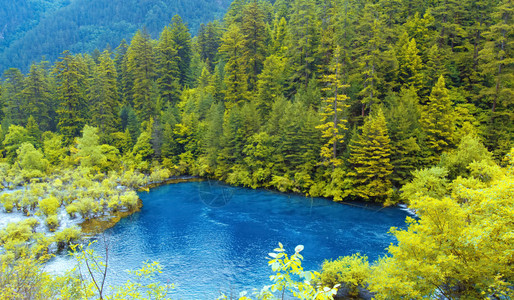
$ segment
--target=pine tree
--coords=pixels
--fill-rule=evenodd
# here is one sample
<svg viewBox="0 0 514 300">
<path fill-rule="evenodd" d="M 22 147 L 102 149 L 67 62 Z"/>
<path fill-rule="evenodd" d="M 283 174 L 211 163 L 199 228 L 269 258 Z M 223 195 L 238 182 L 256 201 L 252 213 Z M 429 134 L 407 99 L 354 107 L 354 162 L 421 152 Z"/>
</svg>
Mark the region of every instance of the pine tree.
<svg viewBox="0 0 514 300">
<path fill-rule="evenodd" d="M 320 40 L 320 28 L 321 22 L 316 14 L 314 2 L 309 0 L 295 0 L 292 6 L 292 12 L 288 26 L 288 51 L 287 56 L 290 60 L 291 76 L 290 81 L 293 89 L 297 89 L 301 86 L 306 87 L 316 71 L 319 62 L 318 47 Z"/>
<path fill-rule="evenodd" d="M 136 158 L 136 161 L 140 162 L 152 160 L 151 159 L 154 154 L 154 151 L 151 144 L 152 135 L 153 127 L 153 120 L 151 117 L 150 120 L 146 123 L 146 127 L 144 131 L 142 131 L 137 140 L 132 151 L 133 156 Z"/>
<path fill-rule="evenodd" d="M 27 114 L 35 118 L 36 121 L 44 132 L 45 131 L 52 129 L 52 122 L 50 114 L 51 106 L 51 101 L 50 82 L 47 74 L 42 65 L 32 64 L 29 73 L 26 78 L 24 84 L 24 88 L 22 92 L 24 100 L 25 106 L 23 109 Z"/>
<path fill-rule="evenodd" d="M 362 81 L 362 88 L 360 92 L 362 108 L 361 115 L 364 116 L 367 109 L 370 109 L 372 105 L 378 103 L 379 88 L 384 78 L 379 73 L 379 66 L 382 60 L 382 51 L 380 47 L 384 46 L 383 36 L 381 31 L 382 25 L 377 15 L 377 9 L 376 5 L 370 4 L 366 4 L 362 18 L 357 30 L 361 35 L 357 42 L 359 47 L 356 53 L 358 56 L 358 68 Z"/>
<path fill-rule="evenodd" d="M 482 60 L 481 69 L 484 79 L 484 87 L 480 92 L 483 103 L 487 103 L 490 108 L 489 120 L 485 132 L 486 137 L 485 142 L 489 149 L 494 152 L 495 156 L 502 157 L 511 149 L 514 136 L 514 126 L 512 121 L 514 117 L 514 29 L 513 21 L 514 13 L 514 5 L 512 1 L 504 0 L 499 3 L 493 14 L 495 22 L 484 35 L 487 39 L 484 48 L 479 54 Z"/>
<path fill-rule="evenodd" d="M 96 70 L 92 85 L 90 87 L 90 102 L 92 105 L 92 124 L 98 128 L 101 139 L 105 141 L 110 134 L 116 132 L 118 125 L 118 113 L 119 107 L 117 81 L 117 75 L 114 63 L 111 57 L 111 53 L 106 50 L 99 56 L 99 63 Z"/>
<path fill-rule="evenodd" d="M 30 116 L 28 119 L 26 128 L 30 143 L 37 148 L 39 148 L 43 145 L 41 145 L 41 141 L 42 133 L 34 117 Z"/>
<path fill-rule="evenodd" d="M 199 48 L 200 56 L 203 61 L 208 61 L 209 67 L 211 71 L 212 71 L 217 59 L 218 48 L 220 47 L 222 35 L 220 25 L 217 21 L 207 23 L 207 25 L 201 24 L 197 37 L 197 43 Z"/>
<path fill-rule="evenodd" d="M 436 83 L 438 78 L 441 76 L 445 77 L 449 75 L 448 67 L 449 63 L 447 62 L 448 58 L 447 52 L 443 50 L 436 44 L 435 44 L 427 50 L 427 61 L 423 76 L 425 80 L 424 90 L 421 94 L 428 96 L 432 88 Z M 422 102 L 424 102 L 424 98 L 421 98 Z"/>
<path fill-rule="evenodd" d="M 395 167 L 391 176 L 391 180 L 396 187 L 399 187 L 410 181 L 412 171 L 422 166 L 420 157 L 419 134 L 420 136 L 419 118 L 420 114 L 419 110 L 419 98 L 415 90 L 411 89 L 407 90 L 403 89 L 399 96 L 389 97 L 393 99 L 388 103 L 389 107 L 386 113 L 388 131 L 391 141 L 391 164 Z"/>
<path fill-rule="evenodd" d="M 423 109 L 420 120 L 420 124 L 426 136 L 425 138 L 425 142 L 431 153 L 429 155 L 429 162 L 433 164 L 437 162 L 442 152 L 448 150 L 453 146 L 454 124 L 454 112 L 448 90 L 446 89 L 444 77 L 440 76 L 430 95 L 427 105 Z"/>
<path fill-rule="evenodd" d="M 59 121 L 58 126 L 60 133 L 63 135 L 65 144 L 69 145 L 73 140 L 73 138 L 79 136 L 81 131 L 88 119 L 88 104 L 86 94 L 87 78 L 86 67 L 82 61 L 77 57 L 72 56 L 68 51 L 64 51 L 61 58 L 56 64 L 54 72 L 56 75 L 58 95 L 60 103 L 60 107 L 57 111 Z"/>
<path fill-rule="evenodd" d="M 249 90 L 254 90 L 256 86 L 257 76 L 262 70 L 264 61 L 266 57 L 266 50 L 267 46 L 266 41 L 268 39 L 265 20 L 264 12 L 259 2 L 253 0 L 244 6 L 241 27 L 241 31 L 244 37 L 244 46 L 243 55 L 248 67 L 247 74 L 248 72 L 248 84 Z"/>
<path fill-rule="evenodd" d="M 421 57 L 419 56 L 419 52 L 416 45 L 416 41 L 413 37 L 409 42 L 407 34 L 405 32 L 401 39 L 400 37 L 399 45 L 401 45 L 399 52 L 397 56 L 399 65 L 398 76 L 399 84 L 403 86 L 403 88 L 407 89 L 414 88 L 414 90 L 418 91 L 422 88 L 423 84 L 423 75 L 422 71 L 423 67 Z"/>
<path fill-rule="evenodd" d="M 494 114 L 500 102 L 512 102 L 514 95 L 514 77 L 513 73 L 514 65 L 514 41 L 512 37 L 514 36 L 514 26 L 513 22 L 514 12 L 514 4 L 510 0 L 505 0 L 500 3 L 495 12 L 496 23 L 490 27 L 489 31 L 483 34 L 489 40 L 481 52 L 483 59 L 483 65 L 482 70 L 484 74 L 490 78 L 494 78 L 493 84 L 488 88 L 483 90 L 482 94 L 489 96 L 491 99 L 491 110 Z"/>
<path fill-rule="evenodd" d="M 286 82 L 286 75 L 284 74 L 286 69 L 286 59 L 275 55 L 270 55 L 265 59 L 263 70 L 261 74 L 259 74 L 257 84 L 257 95 L 256 99 L 257 105 L 263 116 L 267 115 L 271 109 L 271 107 L 276 98 L 283 96 Z"/>
<path fill-rule="evenodd" d="M 188 28 L 186 24 L 184 24 L 180 16 L 176 15 L 172 18 L 169 28 L 171 37 L 177 46 L 178 56 L 181 58 L 178 61 L 179 78 L 179 82 L 181 86 L 187 86 L 190 82 L 190 67 L 192 55 L 192 44 L 191 35 Z"/>
<path fill-rule="evenodd" d="M 114 61 L 117 73 L 118 89 L 119 98 L 124 105 L 133 105 L 132 96 L 132 88 L 133 82 L 131 77 L 128 72 L 127 57 L 128 45 L 124 38 L 120 44 L 115 50 L 115 56 Z"/>
<path fill-rule="evenodd" d="M 152 98 L 152 88 L 155 75 L 155 59 L 153 53 L 153 49 L 152 42 L 149 35 L 146 31 L 138 31 L 133 38 L 133 39 L 127 52 L 127 60 L 128 72 L 133 80 L 132 95 L 134 103 L 134 107 L 138 115 L 141 120 L 148 120 L 154 113 L 155 104 Z"/>
<path fill-rule="evenodd" d="M 350 162 L 352 169 L 348 174 L 352 177 L 353 185 L 353 194 L 366 200 L 373 200 L 377 202 L 383 202 L 388 200 L 392 192 L 392 186 L 389 178 L 393 170 L 393 166 L 390 161 L 391 151 L 390 141 L 387 130 L 385 118 L 381 108 L 375 114 L 371 114 L 366 120 L 362 128 L 362 133 L 358 135 L 353 145 L 351 145 Z"/>
<path fill-rule="evenodd" d="M 233 23 L 225 33 L 222 39 L 222 43 L 219 52 L 225 56 L 226 61 L 224 72 L 225 70 L 225 77 L 224 81 L 226 88 L 225 99 L 228 107 L 244 101 L 248 99 L 248 82 L 247 80 L 248 76 L 245 71 L 247 62 L 244 59 L 243 53 L 244 49 L 244 37 L 239 27 Z"/>
<path fill-rule="evenodd" d="M 26 105 L 23 100 L 24 100 L 22 93 L 24 84 L 24 78 L 22 74 L 19 69 L 12 68 L 5 71 L 3 75 L 4 79 L 2 91 L 2 102 L 4 106 L 3 110 L 5 118 L 12 124 L 20 125 L 25 124 L 26 118 L 29 116 L 22 110 Z"/>
<path fill-rule="evenodd" d="M 322 135 L 326 142 L 321 149 L 321 157 L 329 162 L 334 167 L 341 165 L 342 161 L 337 158 L 338 154 L 338 146 L 343 142 L 346 129 L 346 125 L 347 121 L 344 117 L 344 108 L 348 107 L 345 101 L 349 98 L 344 94 L 344 89 L 349 86 L 342 84 L 341 73 L 342 65 L 340 59 L 340 48 L 337 48 L 334 53 L 333 61 L 329 67 L 330 75 L 323 75 L 323 82 L 325 86 L 322 90 L 325 94 L 320 112 L 322 124 L 316 127 L 322 130 Z"/>
<path fill-rule="evenodd" d="M 278 20 L 279 19 L 275 19 L 274 24 L 273 23 L 274 27 L 272 34 L 272 43 L 271 47 L 272 51 L 271 50 L 272 54 L 280 55 L 284 55 L 287 49 L 286 45 L 287 41 L 286 39 L 287 37 L 287 23 L 286 19 L 283 17 Z"/>
<path fill-rule="evenodd" d="M 180 94 L 180 75 L 179 64 L 181 60 L 178 54 L 178 46 L 172 38 L 172 33 L 169 27 L 165 27 L 161 34 L 156 50 L 157 65 L 156 68 L 158 76 L 157 83 L 160 91 L 161 99 L 166 103 L 174 104 L 178 103 Z"/>
</svg>

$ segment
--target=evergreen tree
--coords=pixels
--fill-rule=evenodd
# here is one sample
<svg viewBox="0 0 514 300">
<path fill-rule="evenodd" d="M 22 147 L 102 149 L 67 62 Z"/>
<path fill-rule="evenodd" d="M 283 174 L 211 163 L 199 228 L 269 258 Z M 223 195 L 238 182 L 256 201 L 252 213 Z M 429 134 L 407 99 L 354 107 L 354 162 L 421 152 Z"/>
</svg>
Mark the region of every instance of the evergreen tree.
<svg viewBox="0 0 514 300">
<path fill-rule="evenodd" d="M 322 90 L 325 94 L 320 112 L 322 124 L 317 128 L 322 130 L 322 135 L 326 142 L 321 149 L 321 157 L 326 160 L 335 167 L 341 165 L 342 161 L 337 158 L 338 154 L 338 147 L 343 141 L 347 121 L 344 117 L 344 108 L 347 107 L 346 101 L 348 97 L 344 94 L 344 90 L 347 86 L 342 84 L 341 75 L 341 71 L 342 65 L 340 59 L 340 48 L 336 48 L 333 59 L 329 68 L 331 74 L 323 76 L 323 82 L 325 86 Z"/>
<path fill-rule="evenodd" d="M 177 46 L 177 53 L 181 60 L 178 60 L 179 80 L 181 86 L 187 86 L 190 82 L 190 66 L 192 55 L 192 44 L 191 35 L 188 28 L 186 24 L 184 24 L 180 16 L 176 15 L 172 18 L 169 26 L 170 34 L 171 38 Z"/>
<path fill-rule="evenodd" d="M 352 177 L 353 185 L 353 194 L 367 200 L 373 200 L 379 202 L 383 202 L 388 200 L 392 193 L 392 186 L 390 180 L 390 176 L 393 170 L 393 166 L 390 161 L 391 151 L 390 141 L 387 130 L 385 118 L 381 108 L 376 113 L 369 116 L 363 125 L 361 134 L 359 134 L 351 148 L 349 161 L 353 169 L 347 174 Z"/>
<path fill-rule="evenodd" d="M 60 102 L 60 106 L 57 112 L 59 121 L 58 126 L 60 132 L 64 138 L 65 144 L 70 144 L 73 140 L 73 138 L 79 136 L 82 129 L 88 119 L 88 104 L 86 94 L 87 80 L 86 67 L 83 62 L 73 56 L 66 50 L 60 60 L 56 63 L 54 72 L 56 76 L 58 93 L 58 98 Z"/>
<path fill-rule="evenodd" d="M 423 78 L 425 79 L 424 90 L 422 94 L 428 96 L 432 88 L 436 84 L 437 80 L 440 76 L 448 76 L 449 73 L 448 68 L 447 60 L 448 56 L 446 51 L 442 50 L 437 44 L 435 44 L 427 50 L 427 61 L 425 70 Z M 424 98 L 420 99 L 424 102 Z"/>
<path fill-rule="evenodd" d="M 172 33 L 169 27 L 165 27 L 161 34 L 156 50 L 157 65 L 156 68 L 158 76 L 157 83 L 160 91 L 161 99 L 166 103 L 174 104 L 178 103 L 180 94 L 180 75 L 179 64 L 181 60 L 178 54 L 178 46 L 172 38 Z"/>
<path fill-rule="evenodd" d="M 377 15 L 377 9 L 376 5 L 370 4 L 366 4 L 363 12 L 362 21 L 356 30 L 360 33 L 360 37 L 357 41 L 359 47 L 356 53 L 358 56 L 358 65 L 359 75 L 362 79 L 362 88 L 359 93 L 361 97 L 361 115 L 364 116 L 367 109 L 370 109 L 372 105 L 378 103 L 379 92 L 379 88 L 384 78 L 379 73 L 379 66 L 383 58 L 381 48 L 384 44 L 381 28 L 383 27 Z"/>
<path fill-rule="evenodd" d="M 98 129 L 102 140 L 116 131 L 118 127 L 118 113 L 119 107 L 117 81 L 117 75 L 114 62 L 111 58 L 111 53 L 106 50 L 99 56 L 99 63 L 94 74 L 93 83 L 90 87 L 90 91 L 89 95 L 92 106 L 92 122 Z"/>
<path fill-rule="evenodd" d="M 313 76 L 319 63 L 318 48 L 320 37 L 320 21 L 315 10 L 315 2 L 308 0 L 294 0 L 292 7 L 292 13 L 288 25 L 288 54 L 291 71 L 291 76 L 290 81 L 294 90 L 302 86 L 306 87 Z"/>
<path fill-rule="evenodd" d="M 1 94 L 3 106 L 3 112 L 6 119 L 12 124 L 23 125 L 25 122 L 27 117 L 26 112 L 23 111 L 23 108 L 26 107 L 22 93 L 24 84 L 24 78 L 22 74 L 19 69 L 12 68 L 5 71 L 3 75 L 4 80 Z"/>
<path fill-rule="evenodd" d="M 413 37 L 409 42 L 406 32 L 402 37 L 399 42 L 400 47 L 399 52 L 397 56 L 399 65 L 398 76 L 398 80 L 400 85 L 401 85 L 406 89 L 414 88 L 414 90 L 418 91 L 422 88 L 423 84 L 423 75 L 422 71 L 423 67 L 421 58 L 418 53 L 419 52 L 416 46 L 416 41 Z"/>
<path fill-rule="evenodd" d="M 430 95 L 427 105 L 423 109 L 420 120 L 420 124 L 426 136 L 425 142 L 429 150 L 430 148 L 429 160 L 432 164 L 437 162 L 441 153 L 444 151 L 448 150 L 453 146 L 454 124 L 454 112 L 448 90 L 447 90 L 443 76 L 440 76 Z"/>
<path fill-rule="evenodd" d="M 145 31 L 138 31 L 133 38 L 133 39 L 127 52 L 127 70 L 133 81 L 132 92 L 132 96 L 134 103 L 134 107 L 138 115 L 141 120 L 148 120 L 154 113 L 155 106 L 154 99 L 152 99 L 152 89 L 155 76 L 155 59 L 153 53 L 153 46 L 149 34 Z"/>
<path fill-rule="evenodd" d="M 38 148 L 42 147 L 41 143 L 42 133 L 34 117 L 31 115 L 28 119 L 26 128 L 30 143 L 34 146 Z"/>
<path fill-rule="evenodd" d="M 199 53 L 202 60 L 208 62 L 210 70 L 213 70 L 213 67 L 217 60 L 218 47 L 220 47 L 222 34 L 221 27 L 217 21 L 207 23 L 207 25 L 201 24 L 197 37 L 197 44 L 199 49 Z"/>
<path fill-rule="evenodd" d="M 50 81 L 42 65 L 32 64 L 24 83 L 23 96 L 25 105 L 24 110 L 28 115 L 33 116 L 43 131 L 46 131 L 52 129 L 52 123 L 50 111 L 52 108 L 51 102 Z"/>
<path fill-rule="evenodd" d="M 420 134 L 419 119 L 420 115 L 419 100 L 415 90 L 411 88 L 408 90 L 402 89 L 400 96 L 389 97 L 388 108 L 386 115 L 388 131 L 391 141 L 391 148 L 392 150 L 390 158 L 391 163 L 394 167 L 391 179 L 395 186 L 399 187 L 408 182 L 412 176 L 411 174 L 416 168 L 421 166 L 419 139 Z"/>
<path fill-rule="evenodd" d="M 117 73 L 118 89 L 119 98 L 124 105 L 132 105 L 132 86 L 133 84 L 131 76 L 128 72 L 127 57 L 128 45 L 124 38 L 120 44 L 115 50 L 115 54 L 114 61 Z"/>
<path fill-rule="evenodd" d="M 284 55 L 287 49 L 286 45 L 287 41 L 287 23 L 286 19 L 283 17 L 279 19 L 275 19 L 274 24 L 273 23 L 274 27 L 272 34 L 272 40 L 271 49 L 272 54 L 280 55 Z"/>
<path fill-rule="evenodd" d="M 513 22 L 514 12 L 514 4 L 507 0 L 500 3 L 495 12 L 496 24 L 492 25 L 487 33 L 484 34 L 488 40 L 484 48 L 481 52 L 484 62 L 482 67 L 484 75 L 489 78 L 493 78 L 491 85 L 485 84 L 489 87 L 482 90 L 482 94 L 489 96 L 491 102 L 491 111 L 494 113 L 497 109 L 499 103 L 506 102 L 511 105 L 513 104 L 512 100 L 514 97 L 514 76 L 512 71 L 514 70 L 514 26 Z"/>
<path fill-rule="evenodd" d="M 244 37 L 244 46 L 243 55 L 248 67 L 247 73 L 248 75 L 248 84 L 249 90 L 254 90 L 256 86 L 257 78 L 261 71 L 262 71 L 263 63 L 266 57 L 266 50 L 267 46 L 266 42 L 268 39 L 266 28 L 265 18 L 263 9 L 257 0 L 253 0 L 244 6 L 241 27 L 241 31 Z"/>
<path fill-rule="evenodd" d="M 248 99 L 248 76 L 245 71 L 247 62 L 244 59 L 243 53 L 244 49 L 244 37 L 238 25 L 232 24 L 225 33 L 222 39 L 222 44 L 219 51 L 225 56 L 226 62 L 224 72 L 225 70 L 225 77 L 224 82 L 226 86 L 225 99 L 228 107 Z"/>
<path fill-rule="evenodd" d="M 481 69 L 484 79 L 484 88 L 479 92 L 484 103 L 489 104 L 490 110 L 489 120 L 485 132 L 486 137 L 485 142 L 489 149 L 494 152 L 497 157 L 502 157 L 511 149 L 514 138 L 514 126 L 512 121 L 514 117 L 514 41 L 514 27 L 513 23 L 514 9 L 514 4 L 510 1 L 501 1 L 494 11 L 493 15 L 495 22 L 484 35 L 487 39 L 484 48 L 479 54 L 482 60 Z"/>
<path fill-rule="evenodd" d="M 273 102 L 279 97 L 283 96 L 286 82 L 286 76 L 285 72 L 287 64 L 287 59 L 273 55 L 269 55 L 265 60 L 263 70 L 261 74 L 259 74 L 257 84 L 257 93 L 256 98 L 257 105 L 263 116 L 267 115 L 271 109 Z"/>
</svg>

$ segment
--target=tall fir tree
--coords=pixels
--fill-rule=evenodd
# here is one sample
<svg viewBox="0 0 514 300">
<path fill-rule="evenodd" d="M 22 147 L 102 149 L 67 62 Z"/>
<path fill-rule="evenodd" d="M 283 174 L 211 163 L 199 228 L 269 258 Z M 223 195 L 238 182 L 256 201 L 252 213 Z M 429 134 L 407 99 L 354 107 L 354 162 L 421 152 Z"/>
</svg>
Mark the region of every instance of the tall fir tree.
<svg viewBox="0 0 514 300">
<path fill-rule="evenodd" d="M 132 98 L 132 87 L 133 83 L 130 75 L 128 72 L 127 58 L 128 44 L 124 38 L 120 43 L 120 45 L 115 49 L 114 54 L 115 52 L 114 61 L 115 65 L 117 74 L 117 82 L 119 98 L 124 105 L 133 105 Z"/>
<path fill-rule="evenodd" d="M 97 65 L 93 80 L 93 84 L 91 85 L 89 94 L 92 111 L 92 124 L 98 128 L 101 140 L 104 142 L 109 140 L 112 133 L 116 132 L 119 126 L 118 121 L 118 113 L 120 106 L 118 95 L 117 80 L 117 74 L 114 62 L 109 51 L 105 50 L 99 57 L 99 64 Z"/>
<path fill-rule="evenodd" d="M 432 164 L 437 163 L 442 152 L 446 151 L 452 148 L 454 144 L 454 111 L 448 90 L 445 85 L 445 81 L 443 76 L 440 76 L 429 97 L 427 105 L 423 107 L 420 120 L 420 124 L 425 134 L 425 143 L 429 150 L 428 157 L 428 161 Z"/>
<path fill-rule="evenodd" d="M 217 56 L 219 47 L 220 47 L 222 34 L 220 23 L 215 21 L 207 23 L 207 25 L 201 24 L 197 37 L 197 43 L 199 50 L 201 59 L 208 62 L 210 70 L 212 71 L 217 60 Z"/>
<path fill-rule="evenodd" d="M 179 82 L 181 86 L 185 86 L 190 84 L 190 78 L 191 72 L 190 67 L 192 56 L 192 42 L 191 35 L 189 29 L 180 16 L 176 15 L 172 18 L 169 28 L 170 32 L 171 40 L 173 40 L 177 46 L 177 53 L 180 58 L 178 61 L 179 78 Z"/>
<path fill-rule="evenodd" d="M 318 47 L 320 40 L 320 28 L 321 22 L 316 13 L 315 2 L 308 0 L 295 0 L 292 5 L 291 14 L 288 26 L 288 41 L 287 45 L 288 49 L 287 57 L 289 58 L 291 72 L 290 77 L 291 87 L 293 90 L 308 86 L 309 82 L 317 70 L 319 63 L 319 56 Z"/>
<path fill-rule="evenodd" d="M 154 115 L 155 104 L 152 95 L 152 89 L 154 84 L 154 80 L 156 75 L 155 70 L 155 59 L 153 49 L 153 45 L 149 34 L 144 30 L 136 33 L 127 52 L 127 70 L 133 81 L 132 91 L 132 95 L 134 106 L 140 120 L 147 120 Z"/>
<path fill-rule="evenodd" d="M 10 68 L 4 72 L 3 76 L 4 80 L 3 84 L 2 93 L 3 112 L 6 120 L 11 124 L 21 125 L 25 124 L 26 120 L 28 116 L 24 110 L 26 106 L 24 102 L 24 98 L 22 93 L 24 85 L 24 78 L 22 74 L 19 69 L 14 68 Z"/>
<path fill-rule="evenodd" d="M 156 47 L 156 60 L 157 58 L 156 68 L 158 76 L 157 82 L 160 92 L 160 96 L 164 103 L 176 104 L 179 100 L 180 92 L 180 75 L 179 64 L 181 60 L 178 54 L 178 46 L 172 37 L 172 33 L 169 27 L 165 27 L 161 34 L 159 41 Z"/>
<path fill-rule="evenodd" d="M 362 132 L 357 136 L 354 142 L 350 147 L 350 156 L 349 160 L 352 170 L 347 174 L 352 177 L 353 185 L 353 189 L 352 193 L 356 196 L 368 200 L 372 200 L 378 202 L 384 202 L 388 200 L 392 194 L 392 185 L 390 180 L 390 176 L 393 170 L 393 166 L 390 161 L 390 157 L 392 151 L 388 134 L 386 121 L 381 108 L 376 113 L 372 113 L 366 120 L 362 128 Z"/>
<path fill-rule="evenodd" d="M 383 26 L 378 16 L 377 6 L 372 4 L 366 4 L 363 10 L 362 21 L 356 29 L 360 34 L 356 41 L 358 45 L 355 55 L 358 55 L 358 69 L 360 77 L 362 80 L 362 88 L 359 93 L 361 100 L 361 115 L 364 116 L 368 110 L 373 106 L 371 105 L 378 103 L 379 92 L 379 88 L 384 78 L 379 73 L 379 66 L 382 60 L 382 48 L 384 44 L 383 37 L 381 30 Z"/>
<path fill-rule="evenodd" d="M 285 73 L 287 66 L 287 59 L 273 55 L 269 55 L 266 59 L 262 73 L 258 75 L 256 102 L 259 109 L 264 117 L 269 112 L 275 99 L 284 95 L 285 86 L 287 78 Z"/>
<path fill-rule="evenodd" d="M 399 66 L 398 75 L 398 79 L 399 83 L 403 88 L 408 89 L 412 88 L 417 91 L 421 90 L 423 86 L 423 75 L 422 71 L 423 69 L 422 60 L 419 54 L 418 49 L 416 45 L 416 40 L 413 38 L 409 40 L 406 31 L 399 41 L 400 48 L 397 55 Z"/>
<path fill-rule="evenodd" d="M 26 77 L 24 84 L 24 88 L 22 92 L 24 99 L 25 107 L 22 109 L 29 115 L 35 118 L 35 120 L 43 131 L 51 130 L 53 126 L 53 122 L 51 114 L 52 105 L 51 104 L 51 86 L 50 79 L 47 72 L 41 64 L 32 64 L 29 72 Z"/>
<path fill-rule="evenodd" d="M 391 148 L 392 150 L 390 158 L 391 163 L 394 167 L 391 177 L 392 183 L 398 188 L 409 181 L 412 177 L 411 172 L 418 168 L 422 167 L 420 156 L 419 138 L 421 131 L 419 124 L 420 111 L 419 104 L 419 98 L 415 89 L 403 89 L 398 96 L 388 97 L 389 101 L 387 102 L 388 108 L 385 112 L 386 116 L 388 131 L 391 141 Z"/>
<path fill-rule="evenodd" d="M 71 144 L 74 138 L 80 135 L 82 129 L 88 120 L 89 109 L 86 92 L 87 84 L 87 67 L 79 57 L 72 56 L 69 51 L 65 51 L 60 59 L 55 65 L 54 71 L 57 82 L 58 97 L 60 105 L 57 111 L 58 117 L 58 127 L 60 132 L 63 136 L 65 144 Z"/>
<path fill-rule="evenodd" d="M 262 70 L 264 61 L 266 57 L 267 41 L 269 38 L 267 34 L 264 11 L 260 4 L 257 0 L 253 0 L 244 6 L 241 26 L 241 30 L 244 37 L 244 49 L 243 51 L 244 59 L 247 63 L 248 68 L 247 72 L 248 76 L 248 86 L 249 90 L 254 90 L 256 86 L 257 77 Z"/>
<path fill-rule="evenodd" d="M 345 108 L 349 107 L 346 102 L 348 98 L 345 94 L 343 90 L 349 86 L 342 84 L 342 79 L 341 72 L 342 66 L 341 61 L 340 48 L 337 48 L 334 53 L 334 56 L 329 68 L 330 75 L 324 75 L 322 81 L 325 86 L 322 90 L 325 94 L 322 100 L 322 104 L 320 112 L 322 124 L 316 127 L 322 131 L 322 136 L 326 141 L 321 150 L 321 157 L 334 167 L 336 167 L 342 164 L 342 160 L 338 158 L 338 149 L 343 142 L 346 129 Z"/>
<path fill-rule="evenodd" d="M 248 76 L 246 73 L 246 67 L 247 61 L 244 60 L 243 52 L 244 50 L 244 37 L 238 25 L 232 24 L 225 33 L 222 39 L 222 44 L 220 48 L 220 54 L 224 55 L 226 62 L 224 72 L 225 70 L 225 76 L 224 81 L 226 88 L 225 98 L 228 107 L 247 100 L 249 96 L 248 91 Z"/>
</svg>

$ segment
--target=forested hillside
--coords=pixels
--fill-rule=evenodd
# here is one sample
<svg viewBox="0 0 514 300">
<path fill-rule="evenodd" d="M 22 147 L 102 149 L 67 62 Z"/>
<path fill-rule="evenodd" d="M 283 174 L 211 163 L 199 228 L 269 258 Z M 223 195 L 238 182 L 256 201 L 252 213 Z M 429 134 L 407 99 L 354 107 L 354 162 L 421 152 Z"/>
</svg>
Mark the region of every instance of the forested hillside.
<svg viewBox="0 0 514 300">
<path fill-rule="evenodd" d="M 55 231 L 62 217 L 87 219 L 137 208 L 135 188 L 176 175 L 186 174 L 218 179 L 234 185 L 256 188 L 260 187 L 331 198 L 336 201 L 356 200 L 377 202 L 386 205 L 403 202 L 416 209 L 420 219 L 408 219 L 409 230 L 392 230 L 399 244 L 389 246 L 389 255 L 370 265 L 364 257 L 356 255 L 324 264 L 320 281 L 329 288 L 342 281 L 353 294 L 366 287 L 379 299 L 508 299 L 513 295 L 514 151 L 514 45 L 513 2 L 509 0 L 317 0 L 279 0 L 275 1 L 235 0 L 222 20 L 202 24 L 195 38 L 182 18 L 175 15 L 154 39 L 151 33 L 159 27 L 152 14 L 123 7 L 119 1 L 87 2 L 90 8 L 79 18 L 55 18 L 61 29 L 94 19 L 96 25 L 54 35 L 58 41 L 68 35 L 78 49 L 80 43 L 94 44 L 110 34 L 101 30 L 102 20 L 116 23 L 128 33 L 140 25 L 127 25 L 120 16 L 127 15 L 148 27 L 139 29 L 131 39 L 92 54 L 63 51 L 55 63 L 35 62 L 26 73 L 12 67 L 3 74 L 0 92 L 1 107 L 0 184 L 16 191 L 0 196 L 4 210 L 45 217 L 46 226 Z M 62 249 L 80 238 L 78 231 L 58 231 L 53 238 L 32 233 L 38 221 L 29 219 L 0 231 L 0 246 L 5 247 L 0 275 L 27 269 L 39 275 L 37 267 L 23 262 L 29 252 L 37 258 L 46 257 L 52 242 Z M 274 271 L 299 272 L 300 249 L 288 258 L 281 245 L 271 264 Z M 39 43 L 40 31 L 33 31 L 29 49 L 61 49 L 67 43 Z M 108 7 L 116 14 L 90 15 L 94 7 Z M 68 290 L 38 288 L 47 295 L 67 295 Z M 309 280 L 293 286 L 316 294 Z M 73 294 L 88 297 L 95 291 L 91 283 L 88 290 Z M 19 59 L 11 51 L 4 59 L 15 62 Z M 64 8 L 69 10 L 86 2 L 75 1 Z M 18 285 L 6 275 L 5 287 Z M 37 28 L 54 28 L 42 20 Z M 284 283 L 277 275 L 274 286 Z M 166 9 L 153 9 L 153 13 L 164 13 Z M 140 5 L 154 5 L 151 0 Z M 23 49 L 15 54 L 26 55 Z"/>
<path fill-rule="evenodd" d="M 15 68 L 4 72 L 1 97 L 5 156 L 12 159 L 16 149 L 7 144 L 15 130 L 55 131 L 62 137 L 65 145 L 72 145 L 86 124 L 98 127 L 101 142 L 114 146 L 121 155 L 138 157 L 142 161 L 158 161 L 177 172 L 218 178 L 232 184 L 254 187 L 269 187 L 341 200 L 350 197 L 382 202 L 397 198 L 400 187 L 412 178 L 412 171 L 438 164 L 451 164 L 448 159 L 465 137 L 481 142 L 500 160 L 510 149 L 513 139 L 513 74 L 512 5 L 510 1 L 411 2 L 393 1 L 325 1 L 323 5 L 304 0 L 268 2 L 239 0 L 233 3 L 223 21 L 202 25 L 196 38 L 192 39 L 189 29 L 177 15 L 155 41 L 146 29 L 139 30 L 130 42 L 91 55 L 63 52 L 56 64 L 36 63 L 25 75 Z M 22 134 L 14 143 L 19 144 L 30 139 Z M 36 146 L 45 143 L 38 135 Z"/>
<path fill-rule="evenodd" d="M 31 63 L 45 58 L 52 61 L 58 58 L 58 54 L 65 50 L 69 50 L 75 53 L 89 53 L 96 49 L 102 49 L 108 46 L 115 47 L 123 38 L 128 39 L 139 29 L 145 26 L 154 38 L 175 14 L 179 14 L 189 25 L 192 32 L 196 33 L 201 23 L 222 17 L 230 4 L 230 0 L 221 0 L 159 1 L 155 0 L 141 1 L 115 1 L 81 0 L 77 1 L 63 0 L 40 0 L 32 1 L 22 0 L 18 1 L 0 0 L 0 73 L 11 67 L 17 67 L 27 71 Z"/>
</svg>

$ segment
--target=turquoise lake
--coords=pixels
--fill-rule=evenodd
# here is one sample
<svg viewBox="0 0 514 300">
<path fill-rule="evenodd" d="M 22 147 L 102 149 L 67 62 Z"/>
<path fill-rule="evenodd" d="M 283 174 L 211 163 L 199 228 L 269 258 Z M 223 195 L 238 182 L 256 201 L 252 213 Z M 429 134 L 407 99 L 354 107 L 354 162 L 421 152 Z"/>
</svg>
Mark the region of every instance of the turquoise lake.
<svg viewBox="0 0 514 300">
<path fill-rule="evenodd" d="M 159 261 L 164 267 L 164 272 L 158 277 L 161 281 L 176 284 L 170 296 L 175 299 L 214 299 L 222 293 L 235 295 L 244 290 L 249 291 L 270 284 L 271 269 L 267 264 L 267 255 L 281 241 L 288 253 L 292 253 L 295 246 L 300 244 L 305 245 L 303 267 L 308 270 L 318 270 L 324 259 L 332 259 L 358 252 L 374 260 L 386 253 L 386 248 L 396 240 L 388 232 L 391 226 L 405 227 L 406 212 L 398 208 L 387 208 L 361 203 L 356 205 L 340 204 L 324 199 L 285 194 L 264 190 L 254 190 L 229 186 L 212 181 L 178 183 L 162 186 L 140 194 L 144 206 L 140 212 L 122 220 L 114 227 L 106 231 L 105 236 L 109 246 L 109 266 L 108 283 L 121 284 L 128 278 L 125 270 L 138 268 L 143 261 Z M 102 245 L 100 241 L 96 247 L 101 254 Z"/>
</svg>

